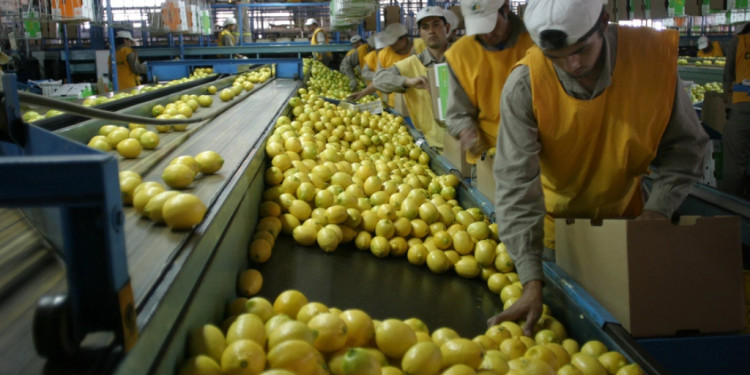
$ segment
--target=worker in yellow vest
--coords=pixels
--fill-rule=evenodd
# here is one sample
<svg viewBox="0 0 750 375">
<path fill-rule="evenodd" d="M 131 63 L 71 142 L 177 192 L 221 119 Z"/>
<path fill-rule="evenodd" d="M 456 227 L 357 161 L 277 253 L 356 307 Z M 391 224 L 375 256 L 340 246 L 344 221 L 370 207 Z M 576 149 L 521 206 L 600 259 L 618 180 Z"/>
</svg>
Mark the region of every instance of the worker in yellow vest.
<svg viewBox="0 0 750 375">
<path fill-rule="evenodd" d="M 445 62 L 444 54 L 449 47 L 447 37 L 450 26 L 447 22 L 444 10 L 437 6 L 427 6 L 417 11 L 416 20 L 421 39 L 425 44 L 425 49 L 420 53 L 399 61 L 390 67 L 381 69 L 376 72 L 373 82 L 376 89 L 386 94 L 395 93 L 404 93 L 409 114 L 416 128 L 422 132 L 429 145 L 439 148 L 443 148 L 443 138 L 444 134 L 443 125 L 438 123 L 434 118 L 432 108 L 432 101 L 426 68 Z"/>
<path fill-rule="evenodd" d="M 224 22 L 224 26 L 217 39 L 217 44 L 220 46 L 231 47 L 235 46 L 236 41 L 234 33 L 237 27 L 237 20 L 232 17 L 228 17 Z M 238 54 L 233 55 L 236 58 L 246 59 L 248 57 Z"/>
<path fill-rule="evenodd" d="M 353 49 L 348 52 L 340 64 L 339 70 L 346 75 L 350 83 L 350 91 L 356 91 L 358 83 L 357 77 L 360 73 L 364 65 L 366 56 L 371 49 L 368 43 L 364 43 L 359 35 L 354 35 L 350 39 Z"/>
<path fill-rule="evenodd" d="M 446 118 L 447 129 L 452 136 L 459 139 L 464 149 L 467 149 L 466 160 L 472 164 L 489 148 L 494 146 L 500 117 L 500 96 L 502 88 L 512 68 L 526 53 L 533 43 L 521 19 L 510 11 L 506 0 L 462 0 L 460 4 L 467 35 L 458 41 L 445 53 L 450 73 L 449 81 L 450 93 L 447 101 Z"/>
<path fill-rule="evenodd" d="M 729 193 L 748 197 L 750 193 L 750 179 L 747 174 L 748 162 L 750 158 L 750 94 L 746 91 L 734 90 L 735 83 L 750 91 L 750 23 L 744 26 L 732 39 L 728 47 L 728 51 L 724 73 L 724 90 L 729 109 L 728 120 L 724 128 L 722 140 L 723 144 L 723 180 L 719 188 Z"/>
<path fill-rule="evenodd" d="M 131 89 L 141 84 L 140 75 L 147 73 L 147 64 L 140 62 L 136 53 L 132 48 L 136 43 L 129 31 L 118 31 L 115 38 L 116 52 L 116 60 L 118 87 L 119 91 Z"/>
<path fill-rule="evenodd" d="M 710 42 L 708 38 L 704 34 L 698 38 L 698 48 L 697 57 L 705 58 L 706 57 L 723 57 L 724 55 L 720 43 L 716 41 Z"/>
<path fill-rule="evenodd" d="M 408 35 L 408 31 L 406 27 L 398 22 L 388 25 L 380 37 L 381 43 L 385 46 L 378 53 L 377 66 L 377 70 L 389 68 L 397 62 L 405 59 L 412 55 L 416 54 L 412 40 Z M 387 95 L 384 99 L 389 106 L 393 107 L 394 103 L 394 95 Z"/>
<path fill-rule="evenodd" d="M 353 93 L 346 98 L 347 101 L 356 102 L 363 97 L 374 94 L 377 92 L 372 81 L 377 70 L 378 58 L 378 53 L 387 45 L 383 42 L 385 33 L 384 31 L 375 34 L 372 38 L 374 49 L 367 53 L 364 58 L 363 65 L 361 69 L 361 75 L 367 85 L 364 89 Z"/>
<path fill-rule="evenodd" d="M 583 218 L 600 219 L 620 217 L 648 220 L 664 220 L 670 217 L 686 196 L 692 184 L 700 178 L 708 139 L 677 74 L 678 32 L 610 25 L 604 0 L 530 0 L 524 14 L 524 22 L 535 44 L 510 74 L 502 91 L 501 116 L 494 169 L 496 182 L 495 213 L 498 220 L 498 234 L 514 261 L 523 289 L 522 296 L 506 310 L 488 320 L 488 324 L 520 319 L 525 320 L 523 331 L 529 337 L 542 312 L 542 258 L 554 258 L 554 218 Z M 648 198 L 644 202 L 642 178 L 653 161 L 659 168 Z"/>
<path fill-rule="evenodd" d="M 305 23 L 305 28 L 308 32 L 312 32 L 311 41 L 311 45 L 325 45 L 329 44 L 329 38 L 327 32 L 323 28 L 319 27 L 318 21 L 314 18 L 308 18 Z M 321 53 L 317 52 L 313 52 L 313 57 L 327 65 L 331 62 L 332 58 L 332 52 L 325 52 Z"/>
</svg>

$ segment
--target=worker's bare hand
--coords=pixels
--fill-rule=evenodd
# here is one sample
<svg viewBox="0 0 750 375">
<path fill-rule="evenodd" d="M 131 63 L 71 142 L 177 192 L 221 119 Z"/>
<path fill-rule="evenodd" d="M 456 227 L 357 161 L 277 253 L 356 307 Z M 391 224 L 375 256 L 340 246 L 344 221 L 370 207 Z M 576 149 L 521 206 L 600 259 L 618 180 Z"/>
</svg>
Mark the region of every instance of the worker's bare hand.
<svg viewBox="0 0 750 375">
<path fill-rule="evenodd" d="M 357 88 L 358 84 L 356 80 L 350 80 L 350 91 L 354 92 Z"/>
<path fill-rule="evenodd" d="M 668 218 L 663 215 L 662 214 L 655 211 L 649 210 L 644 210 L 641 215 L 640 215 L 635 219 L 638 220 L 665 220 Z"/>
<path fill-rule="evenodd" d="M 483 153 L 487 148 L 480 136 L 479 136 L 477 128 L 473 127 L 470 127 L 463 130 L 459 133 L 459 139 L 463 148 L 468 149 L 472 154 L 479 155 Z"/>
<path fill-rule="evenodd" d="M 404 82 L 405 87 L 410 88 L 424 89 L 429 90 L 429 82 L 427 78 L 423 76 L 419 76 L 415 77 L 410 77 L 406 78 L 405 83 Z"/>
<path fill-rule="evenodd" d="M 364 96 L 364 95 L 363 91 L 357 91 L 359 92 L 355 92 L 345 98 L 348 101 L 356 102 Z"/>
<path fill-rule="evenodd" d="M 534 280 L 526 283 L 523 287 L 523 293 L 521 297 L 506 310 L 494 316 L 487 321 L 489 328 L 504 321 L 516 321 L 525 319 L 525 323 L 522 328 L 525 336 L 533 337 L 533 330 L 534 326 L 538 321 L 542 314 L 543 309 L 542 292 L 542 282 L 538 280 Z"/>
</svg>

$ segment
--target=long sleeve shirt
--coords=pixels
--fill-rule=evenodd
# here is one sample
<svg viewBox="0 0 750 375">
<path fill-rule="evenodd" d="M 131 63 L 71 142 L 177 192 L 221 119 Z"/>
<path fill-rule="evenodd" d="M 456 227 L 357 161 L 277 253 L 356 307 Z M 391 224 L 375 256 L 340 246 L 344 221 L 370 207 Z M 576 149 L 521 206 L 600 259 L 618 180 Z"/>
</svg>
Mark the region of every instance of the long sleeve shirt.
<svg viewBox="0 0 750 375">
<path fill-rule="evenodd" d="M 350 53 L 342 59 L 339 70 L 343 73 L 349 78 L 350 82 L 356 82 L 356 70 L 359 65 L 359 53 L 355 48 L 352 53 Z"/>
<path fill-rule="evenodd" d="M 132 53 L 128 54 L 127 58 L 126 58 L 131 70 L 137 74 L 147 74 L 147 67 L 146 63 L 140 63 L 140 62 L 137 56 L 133 51 Z"/>
<path fill-rule="evenodd" d="M 479 115 L 479 110 L 472 102 L 453 71 L 449 64 L 449 90 L 450 94 L 447 101 L 446 124 L 448 132 L 455 137 L 465 129 L 472 127 L 478 127 L 477 118 Z M 509 18 L 511 22 L 511 32 L 507 41 L 501 47 L 487 45 L 483 43 L 478 39 L 475 40 L 481 44 L 483 48 L 489 51 L 494 51 L 513 48 L 516 44 L 519 36 L 527 30 L 521 18 L 512 13 L 509 13 Z M 484 67 L 477 67 L 478 70 Z"/>
<path fill-rule="evenodd" d="M 499 236 L 505 244 L 514 261 L 522 283 L 543 278 L 541 255 L 543 247 L 545 206 L 541 180 L 539 157 L 541 146 L 538 136 L 538 127 L 533 108 L 531 85 L 528 66 L 520 66 L 512 71 L 503 89 L 501 99 L 501 123 L 497 140 L 497 152 L 494 166 L 496 185 L 495 204 Z M 685 198 L 691 186 L 702 174 L 702 162 L 709 139 L 702 128 L 686 91 L 682 89 L 682 81 L 677 78 L 674 101 L 670 119 L 658 147 L 656 159 L 652 163 L 660 168 L 644 208 L 670 217 Z M 590 100 L 600 95 L 611 83 L 611 77 L 616 60 L 617 44 L 617 27 L 610 27 L 604 34 L 604 67 L 593 91 L 589 91 L 562 70 L 554 66 L 562 86 L 567 94 L 580 100 Z"/>
<path fill-rule="evenodd" d="M 395 65 L 388 68 L 378 70 L 374 75 L 373 82 L 376 89 L 384 93 L 389 94 L 394 92 L 399 93 L 403 93 L 408 89 L 404 86 L 406 78 L 402 76 L 397 66 Z M 416 56 L 425 67 L 429 67 L 446 61 L 444 56 L 440 59 L 436 59 L 429 51 L 427 48 Z"/>
</svg>

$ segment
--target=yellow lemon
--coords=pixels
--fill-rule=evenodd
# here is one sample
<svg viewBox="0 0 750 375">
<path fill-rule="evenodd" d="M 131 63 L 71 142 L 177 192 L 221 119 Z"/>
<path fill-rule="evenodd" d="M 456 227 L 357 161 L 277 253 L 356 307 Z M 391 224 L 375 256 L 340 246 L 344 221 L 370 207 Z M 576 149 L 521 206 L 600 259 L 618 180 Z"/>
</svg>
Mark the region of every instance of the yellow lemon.
<svg viewBox="0 0 750 375">
<path fill-rule="evenodd" d="M 569 339 L 564 339 L 561 344 L 568 354 L 572 356 L 574 354 L 579 352 L 580 350 L 579 345 L 575 340 L 571 339 L 567 338 Z"/>
<path fill-rule="evenodd" d="M 604 353 L 597 358 L 598 360 L 608 372 L 608 374 L 615 374 L 618 370 L 626 365 L 627 361 L 621 353 L 614 351 Z"/>
<path fill-rule="evenodd" d="M 608 351 L 607 347 L 601 342 L 597 340 L 588 341 L 580 348 L 580 352 L 596 358 Z"/>
<path fill-rule="evenodd" d="M 521 357 L 527 351 L 527 347 L 522 340 L 518 337 L 512 337 L 502 341 L 499 346 L 499 350 L 506 355 L 509 359 L 513 359 Z"/>
<path fill-rule="evenodd" d="M 524 374 L 545 375 L 556 375 L 555 370 L 547 363 L 541 360 L 532 358 L 522 358 L 511 359 L 508 364 L 512 372 L 514 370 Z"/>
<path fill-rule="evenodd" d="M 606 375 L 607 372 L 603 365 L 597 360 L 597 358 L 583 352 L 579 352 L 571 356 L 571 364 L 576 368 L 586 375 Z"/>
<path fill-rule="evenodd" d="M 168 227 L 175 229 L 189 229 L 198 224 L 202 221 L 207 209 L 201 200 L 193 194 L 184 193 L 180 193 L 168 199 L 167 199 L 162 208 L 162 216 Z"/>
<path fill-rule="evenodd" d="M 361 310 L 355 309 L 350 309 L 342 312 L 339 316 L 347 326 L 347 338 L 346 345 L 351 347 L 364 346 L 372 342 L 375 334 L 373 321 L 368 314 Z"/>
<path fill-rule="evenodd" d="M 638 364 L 631 364 L 622 367 L 617 371 L 616 375 L 642 375 L 646 374 L 644 372 Z"/>
<path fill-rule="evenodd" d="M 425 263 L 429 252 L 425 246 L 421 244 L 417 244 L 419 245 L 414 245 L 409 248 L 407 252 L 407 257 L 410 263 L 414 265 L 421 265 Z"/>
<path fill-rule="evenodd" d="M 496 245 L 493 240 L 486 239 L 478 242 L 477 243 L 474 248 L 474 255 L 478 263 L 482 266 L 489 266 L 494 264 L 496 253 Z"/>
<path fill-rule="evenodd" d="M 481 334 L 476 336 L 471 341 L 475 342 L 480 345 L 480 346 L 484 352 L 488 351 L 489 350 L 496 350 L 498 347 L 498 343 L 493 340 L 493 339 L 486 335 Z"/>
<path fill-rule="evenodd" d="M 496 256 L 494 262 L 495 268 L 500 272 L 506 273 L 514 270 L 514 263 L 510 255 L 506 252 L 499 252 Z"/>
<path fill-rule="evenodd" d="M 262 217 L 273 216 L 277 217 L 281 215 L 281 208 L 278 203 L 271 201 L 265 201 L 260 204 L 259 210 L 259 215 Z"/>
<path fill-rule="evenodd" d="M 380 236 L 374 236 L 370 242 L 370 251 L 377 257 L 386 257 L 390 252 L 390 243 L 386 237 Z"/>
<path fill-rule="evenodd" d="M 551 366 L 553 370 L 557 370 L 560 366 L 558 359 L 555 353 L 549 348 L 545 346 L 541 345 L 535 345 L 527 350 L 523 357 L 541 360 L 545 362 Z"/>
<path fill-rule="evenodd" d="M 150 198 L 143 209 L 143 215 L 153 221 L 159 223 L 163 223 L 164 221 L 162 213 L 163 207 L 166 201 L 180 193 L 176 191 L 163 191 Z"/>
<path fill-rule="evenodd" d="M 488 287 L 493 293 L 500 294 L 503 288 L 511 284 L 508 278 L 502 273 L 494 273 L 488 278 L 487 283 Z"/>
<path fill-rule="evenodd" d="M 557 370 L 557 375 L 584 375 L 582 372 L 571 364 L 566 364 L 561 367 Z"/>
<path fill-rule="evenodd" d="M 407 373 L 413 375 L 423 375 L 438 374 L 442 366 L 442 355 L 439 347 L 432 342 L 418 342 L 408 349 L 401 360 L 401 368 Z"/>
<path fill-rule="evenodd" d="M 137 158 L 140 154 L 142 150 L 142 146 L 138 140 L 131 138 L 127 138 L 120 141 L 117 145 L 117 149 L 120 154 L 125 158 Z"/>
<path fill-rule="evenodd" d="M 317 242 L 320 248 L 326 252 L 331 252 L 335 251 L 343 237 L 343 232 L 340 238 L 335 228 L 327 226 L 320 230 L 317 234 Z"/>
<path fill-rule="evenodd" d="M 162 178 L 167 186 L 177 189 L 183 189 L 187 187 L 192 183 L 196 173 L 188 166 L 183 164 L 172 164 L 165 168 L 162 174 Z"/>
<path fill-rule="evenodd" d="M 190 356 L 197 356 L 203 354 L 208 356 L 220 363 L 222 354 L 226 348 L 227 344 L 223 334 L 219 328 L 211 324 L 207 324 L 191 332 L 188 344 L 188 352 Z"/>
<path fill-rule="evenodd" d="M 504 340 L 513 337 L 510 331 L 505 327 L 501 325 L 495 325 L 490 327 L 485 331 L 485 335 L 492 339 L 494 341 L 499 344 L 503 342 Z"/>
<path fill-rule="evenodd" d="M 182 365 L 179 371 L 179 375 L 223 375 L 224 373 L 217 361 L 206 355 L 198 355 L 190 358 Z"/>
<path fill-rule="evenodd" d="M 412 345 L 418 341 L 416 335 L 412 329 L 402 321 L 394 319 L 387 319 L 375 328 L 375 336 L 377 347 L 387 356 L 394 359 L 400 359 Z"/>
<path fill-rule="evenodd" d="M 265 346 L 267 338 L 264 323 L 256 314 L 246 313 L 238 316 L 227 331 L 226 337 L 227 343 L 231 344 L 232 342 L 243 339 L 248 339 L 254 341 L 262 347 Z"/>
<path fill-rule="evenodd" d="M 290 320 L 282 323 L 274 329 L 268 337 L 268 345 L 269 349 L 285 341 L 294 340 L 301 340 L 313 344 L 318 333 L 302 322 L 294 320 Z"/>
<path fill-rule="evenodd" d="M 256 263 L 265 263 L 270 258 L 272 251 L 272 246 L 267 240 L 261 239 L 257 239 L 250 243 L 249 252 L 249 256 L 251 260 Z"/>
<path fill-rule="evenodd" d="M 128 130 L 122 127 L 117 127 L 106 135 L 107 141 L 111 147 L 115 147 L 122 141 L 129 138 L 129 134 L 130 134 Z"/>
<path fill-rule="evenodd" d="M 286 290 L 277 296 L 273 304 L 274 311 L 278 314 L 285 314 L 292 318 L 296 318 L 297 314 L 301 307 L 308 303 L 307 298 L 300 292 L 296 290 Z"/>
<path fill-rule="evenodd" d="M 278 314 L 273 316 L 265 322 L 265 329 L 267 336 L 270 336 L 273 331 L 278 327 L 285 322 L 293 320 L 288 315 L 284 314 Z"/>
<path fill-rule="evenodd" d="M 478 263 L 473 256 L 467 255 L 462 257 L 459 261 L 455 263 L 454 268 L 457 274 L 465 278 L 474 278 L 478 276 L 481 271 L 480 267 Z"/>
<path fill-rule="evenodd" d="M 485 354 L 482 361 L 478 367 L 478 370 L 489 370 L 499 374 L 505 374 L 510 369 L 507 363 L 507 356 L 498 350 L 488 350 Z"/>
<path fill-rule="evenodd" d="M 564 348 L 560 344 L 554 343 L 547 343 L 543 345 L 550 349 L 555 355 L 558 361 L 559 366 L 562 367 L 570 362 L 570 356 Z"/>
<path fill-rule="evenodd" d="M 306 341 L 298 340 L 289 340 L 281 343 L 270 349 L 267 355 L 268 364 L 271 368 L 288 370 L 298 375 L 311 375 L 315 374 L 318 363 L 318 355 L 314 347 Z"/>
<path fill-rule="evenodd" d="M 442 375 L 472 375 L 476 374 L 476 371 L 470 367 L 466 365 L 462 364 L 457 364 L 447 368 L 444 372 L 443 370 Z"/>
<path fill-rule="evenodd" d="M 221 359 L 222 370 L 228 375 L 252 375 L 259 374 L 265 369 L 266 359 L 265 353 L 262 347 L 254 341 L 247 339 L 240 339 L 229 344 L 223 353 Z"/>
<path fill-rule="evenodd" d="M 160 141 L 158 134 L 152 131 L 146 131 L 139 135 L 138 139 L 145 150 L 153 150 L 159 145 Z"/>
<path fill-rule="evenodd" d="M 133 200 L 133 207 L 135 208 L 136 212 L 141 213 L 144 217 L 148 217 L 148 215 L 145 211 L 145 207 L 152 198 L 161 193 L 165 190 L 163 186 L 155 186 L 150 188 L 142 189 L 138 190 L 135 194 Z"/>
<path fill-rule="evenodd" d="M 297 314 L 296 320 L 306 324 L 315 316 L 319 314 L 330 312 L 327 306 L 321 303 L 317 302 L 308 302 L 307 304 L 303 305 L 300 309 Z"/>
<path fill-rule="evenodd" d="M 224 159 L 222 158 L 220 154 L 214 151 L 204 151 L 196 155 L 194 159 L 198 164 L 200 173 L 207 174 L 213 174 L 220 170 L 224 163 Z"/>
<path fill-rule="evenodd" d="M 360 348 L 352 348 L 344 355 L 342 365 L 343 375 L 382 375 L 381 364 L 373 357 L 369 353 L 366 349 Z"/>
<path fill-rule="evenodd" d="M 182 155 L 172 160 L 169 165 L 181 164 L 187 166 L 194 172 L 194 176 L 200 172 L 200 166 L 198 162 L 192 156 L 186 155 Z"/>
<path fill-rule="evenodd" d="M 253 269 L 249 269 L 242 272 L 238 278 L 238 289 L 241 295 L 248 297 L 252 296 L 258 293 L 262 287 L 263 282 L 263 278 L 261 273 L 257 270 Z"/>
<path fill-rule="evenodd" d="M 522 293 L 522 289 L 515 285 L 506 285 L 501 291 L 500 296 L 502 301 L 505 302 L 509 299 L 511 298 L 515 298 L 516 299 L 521 297 Z"/>
<path fill-rule="evenodd" d="M 442 355 L 443 367 L 449 367 L 458 364 L 465 364 L 473 369 L 478 367 L 482 360 L 483 350 L 479 344 L 470 340 L 463 338 L 454 338 L 444 343 L 439 347 Z"/>
<path fill-rule="evenodd" d="M 347 338 L 347 327 L 344 321 L 337 316 L 331 313 L 321 313 L 312 317 L 307 326 L 314 330 L 318 333 L 314 343 L 315 348 L 322 352 L 333 352 L 341 348 L 345 345 Z"/>
<path fill-rule="evenodd" d="M 428 267 L 432 272 L 437 273 L 444 273 L 452 266 L 448 258 L 444 252 L 439 250 L 435 250 L 428 253 L 426 262 Z"/>
<path fill-rule="evenodd" d="M 268 321 L 274 314 L 273 308 L 270 302 L 266 299 L 262 297 L 256 296 L 246 300 L 244 304 L 244 312 L 251 313 L 256 315 L 261 318 L 264 323 Z"/>
</svg>

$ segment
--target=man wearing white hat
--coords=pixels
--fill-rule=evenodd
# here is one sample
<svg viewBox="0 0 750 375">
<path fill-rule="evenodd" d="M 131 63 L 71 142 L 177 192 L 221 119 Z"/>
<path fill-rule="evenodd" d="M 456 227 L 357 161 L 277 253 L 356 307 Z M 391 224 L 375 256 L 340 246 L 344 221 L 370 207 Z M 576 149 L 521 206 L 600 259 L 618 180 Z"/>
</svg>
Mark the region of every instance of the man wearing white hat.
<svg viewBox="0 0 750 375">
<path fill-rule="evenodd" d="M 339 70 L 349 78 L 351 91 L 355 91 L 357 88 L 357 79 L 358 71 L 362 70 L 365 64 L 365 57 L 371 50 L 369 43 L 363 43 L 362 39 L 358 34 L 350 38 L 350 42 L 352 43 L 353 49 L 349 51 L 341 62 Z M 371 39 L 374 45 L 374 36 L 371 36 L 368 41 Z"/>
<path fill-rule="evenodd" d="M 421 39 L 425 42 L 426 48 L 419 54 L 410 56 L 394 63 L 391 67 L 379 69 L 376 73 L 373 82 L 376 89 L 386 94 L 395 93 L 405 93 L 407 107 L 417 129 L 421 130 L 430 145 L 441 149 L 443 145 L 443 127 L 435 121 L 432 114 L 432 102 L 429 91 L 429 83 L 426 77 L 427 73 L 426 68 L 445 61 L 444 55 L 449 46 L 447 36 L 450 26 L 447 22 L 444 10 L 437 6 L 428 6 L 418 10 L 416 20 Z M 408 90 L 413 88 L 418 90 Z"/>
<path fill-rule="evenodd" d="M 448 33 L 448 39 L 449 43 L 455 42 L 456 38 L 456 33 L 458 30 L 460 22 L 458 17 L 454 11 L 450 9 L 444 9 L 445 15 L 447 21 L 450 26 L 450 29 Z"/>
<path fill-rule="evenodd" d="M 237 27 L 237 20 L 233 17 L 228 17 L 224 22 L 224 26 L 217 39 L 217 44 L 220 46 L 231 47 L 235 46 L 236 41 L 234 34 Z M 237 58 L 246 58 L 239 54 L 235 54 L 234 57 Z M 226 57 L 231 57 L 230 55 Z"/>
<path fill-rule="evenodd" d="M 308 32 L 312 32 L 311 41 L 311 45 L 318 45 L 329 44 L 329 38 L 327 32 L 323 28 L 319 27 L 318 21 L 314 18 L 308 18 L 305 23 L 305 28 Z M 332 55 L 331 52 L 320 53 L 318 52 L 313 52 L 313 57 L 327 65 L 332 59 Z"/>
<path fill-rule="evenodd" d="M 461 0 L 460 4 L 467 35 L 458 41 L 445 53 L 450 73 L 450 94 L 447 101 L 446 124 L 449 133 L 460 140 L 463 149 L 467 149 L 466 160 L 473 165 L 483 152 L 494 145 L 500 118 L 500 92 L 513 66 L 522 58 L 533 43 L 521 19 L 510 11 L 506 0 Z"/>
<path fill-rule="evenodd" d="M 356 102 L 363 97 L 374 94 L 377 92 L 372 81 L 377 70 L 377 65 L 378 53 L 387 45 L 383 42 L 384 30 L 368 38 L 368 45 L 370 48 L 369 52 L 363 57 L 363 64 L 361 67 L 361 75 L 367 85 L 364 89 L 353 93 L 345 99 Z"/>
<path fill-rule="evenodd" d="M 554 259 L 554 218 L 584 218 L 601 219 L 621 217 L 656 220 L 669 218 L 685 198 L 692 184 L 700 178 L 708 139 L 677 74 L 678 32 L 610 25 L 603 0 L 530 0 L 524 15 L 525 26 L 536 44 L 511 72 L 502 91 L 501 116 L 494 169 L 496 182 L 495 213 L 498 220 L 498 233 L 515 263 L 524 293 L 511 307 L 487 321 L 492 325 L 504 320 L 525 319 L 524 334 L 530 334 L 542 311 L 542 258 Z M 641 184 L 653 161 L 658 168 L 648 199 L 644 202 Z"/>
<path fill-rule="evenodd" d="M 722 48 L 719 42 L 716 41 L 710 42 L 708 36 L 703 35 L 698 38 L 698 46 L 697 57 L 705 58 L 706 57 L 723 57 L 724 55 Z"/>
<path fill-rule="evenodd" d="M 131 47 L 135 45 L 135 41 L 130 32 L 121 30 L 117 32 L 115 39 L 116 49 L 116 60 L 118 87 L 120 91 L 134 88 L 140 84 L 140 74 L 147 74 L 147 67 L 146 63 L 140 63 L 137 54 Z"/>
</svg>

